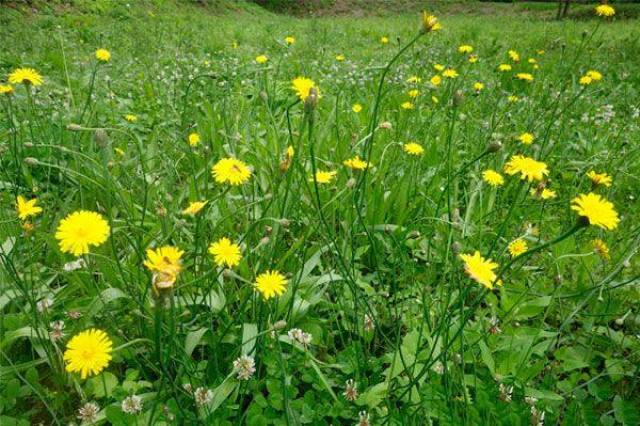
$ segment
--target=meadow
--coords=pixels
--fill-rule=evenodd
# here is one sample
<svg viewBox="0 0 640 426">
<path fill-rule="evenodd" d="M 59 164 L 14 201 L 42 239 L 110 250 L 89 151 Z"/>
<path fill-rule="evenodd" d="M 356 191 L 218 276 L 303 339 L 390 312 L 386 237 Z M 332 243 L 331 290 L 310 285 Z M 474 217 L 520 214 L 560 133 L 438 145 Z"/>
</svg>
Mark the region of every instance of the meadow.
<svg viewBox="0 0 640 426">
<path fill-rule="evenodd" d="M 412 11 L 362 16 L 295 17 L 276 14 L 240 1 L 215 9 L 170 1 L 113 2 L 102 0 L 78 10 L 62 5 L 40 11 L 0 6 L 0 358 L 0 425 L 139 425 L 640 425 L 640 232 L 637 196 L 640 185 L 640 22 L 614 13 L 616 5 L 581 5 L 580 19 L 550 20 L 554 6 L 519 9 L 503 5 L 434 6 L 427 15 Z"/>
</svg>

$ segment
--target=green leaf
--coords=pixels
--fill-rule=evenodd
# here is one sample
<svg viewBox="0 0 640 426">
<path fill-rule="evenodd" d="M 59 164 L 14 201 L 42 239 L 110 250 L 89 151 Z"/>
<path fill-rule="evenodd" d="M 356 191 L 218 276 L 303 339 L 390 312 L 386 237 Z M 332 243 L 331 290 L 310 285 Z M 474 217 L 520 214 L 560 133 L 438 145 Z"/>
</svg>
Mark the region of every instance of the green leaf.
<svg viewBox="0 0 640 426">
<path fill-rule="evenodd" d="M 106 371 L 88 380 L 88 382 L 93 390 L 93 395 L 98 398 L 107 397 L 111 396 L 114 389 L 118 384 L 118 378 L 113 374 Z"/>
<path fill-rule="evenodd" d="M 209 413 L 211 413 L 217 409 L 228 397 L 238 384 L 238 382 L 233 376 L 229 376 L 217 387 L 213 391 L 213 396 L 212 401 L 208 404 Z"/>
<path fill-rule="evenodd" d="M 242 348 L 242 354 L 246 355 L 250 355 L 253 353 L 256 343 L 258 331 L 257 325 L 252 323 L 243 323 Z"/>
<path fill-rule="evenodd" d="M 524 392 L 525 396 L 529 396 L 534 397 L 541 400 L 560 401 L 564 401 L 564 398 L 560 395 L 552 391 L 548 390 L 540 390 L 529 387 L 525 387 Z"/>
<path fill-rule="evenodd" d="M 185 339 L 185 353 L 190 357 L 196 347 L 200 342 L 203 337 L 209 329 L 204 327 L 197 330 L 188 333 Z"/>
<path fill-rule="evenodd" d="M 640 412 L 637 408 L 638 406 L 637 400 L 635 403 L 633 402 L 623 400 L 618 394 L 614 399 L 612 404 L 616 420 L 621 423 L 625 426 L 635 426 L 640 424 Z"/>
</svg>

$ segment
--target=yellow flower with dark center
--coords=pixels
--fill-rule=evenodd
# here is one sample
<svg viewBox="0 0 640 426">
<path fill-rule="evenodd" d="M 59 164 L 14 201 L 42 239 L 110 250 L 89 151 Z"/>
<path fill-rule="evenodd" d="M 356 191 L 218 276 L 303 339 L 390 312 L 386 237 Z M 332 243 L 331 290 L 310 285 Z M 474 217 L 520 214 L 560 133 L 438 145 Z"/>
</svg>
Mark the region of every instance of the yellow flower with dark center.
<svg viewBox="0 0 640 426">
<path fill-rule="evenodd" d="M 316 171 L 315 175 L 315 179 L 310 177 L 309 181 L 313 182 L 314 180 L 319 184 L 327 184 L 333 181 L 338 172 L 335 171 Z"/>
<path fill-rule="evenodd" d="M 442 76 L 446 78 L 452 79 L 457 78 L 459 74 L 458 74 L 456 70 L 452 68 L 447 68 L 449 69 L 445 69 L 442 73 Z"/>
<path fill-rule="evenodd" d="M 163 246 L 156 249 L 147 249 L 146 254 L 147 258 L 144 262 L 144 264 L 151 272 L 162 274 L 166 276 L 168 281 L 174 282 L 182 269 L 182 263 L 181 258 L 184 253 L 185 252 L 173 246 Z"/>
<path fill-rule="evenodd" d="M 618 214 L 615 209 L 613 204 L 595 193 L 590 193 L 586 194 L 581 194 L 572 200 L 571 209 L 577 212 L 579 216 L 585 218 L 589 224 L 605 229 L 612 230 L 618 226 L 619 220 Z"/>
<path fill-rule="evenodd" d="M 109 224 L 100 214 L 90 211 L 80 210 L 70 214 L 65 218 L 61 220 L 56 232 L 55 237 L 59 242 L 60 251 L 70 253 L 76 256 L 89 253 L 90 246 L 98 246 L 102 244 L 107 240 L 110 230 Z"/>
<path fill-rule="evenodd" d="M 207 205 L 208 201 L 193 201 L 195 202 L 190 202 L 190 203 L 187 208 L 185 208 L 182 212 L 183 215 L 193 216 L 200 212 L 203 208 Z"/>
<path fill-rule="evenodd" d="M 286 45 L 291 45 L 295 43 L 295 38 L 292 36 L 288 36 L 284 38 Z"/>
<path fill-rule="evenodd" d="M 127 122 L 133 123 L 137 122 L 138 119 L 136 115 L 130 114 L 126 114 L 124 117 Z"/>
<path fill-rule="evenodd" d="M 494 270 L 500 266 L 490 259 L 485 259 L 481 256 L 479 251 L 475 251 L 474 255 L 468 254 L 460 254 L 460 258 L 463 260 L 465 273 L 475 281 L 489 289 L 493 289 L 494 283 L 496 280 L 497 276 Z M 495 284 L 502 285 L 502 283 L 499 279 Z"/>
<path fill-rule="evenodd" d="M 498 66 L 498 70 L 502 72 L 507 72 L 512 70 L 512 66 L 508 64 L 501 64 Z"/>
<path fill-rule="evenodd" d="M 419 76 L 413 75 L 414 76 L 410 76 L 407 80 L 407 82 L 412 84 L 416 84 L 421 82 L 421 78 Z"/>
<path fill-rule="evenodd" d="M 190 133 L 188 136 L 188 142 L 190 146 L 194 147 L 198 145 L 201 141 L 200 135 L 197 133 Z"/>
<path fill-rule="evenodd" d="M 512 61 L 517 62 L 521 61 L 520 60 L 520 56 L 517 51 L 513 50 L 509 50 L 508 53 L 508 55 Z"/>
<path fill-rule="evenodd" d="M 352 105 L 352 110 L 354 113 L 358 113 L 361 112 L 363 108 L 361 104 L 357 103 L 356 103 Z"/>
<path fill-rule="evenodd" d="M 486 169 L 488 170 L 483 171 L 482 176 L 484 181 L 490 185 L 494 187 L 502 186 L 504 183 L 504 179 L 502 175 L 494 170 L 490 169 Z"/>
<path fill-rule="evenodd" d="M 91 375 L 97 375 L 107 367 L 111 359 L 112 347 L 113 343 L 104 331 L 96 329 L 90 329 L 79 333 L 72 337 L 67 344 L 64 354 L 65 370 L 70 373 L 79 372 L 82 380 Z"/>
<path fill-rule="evenodd" d="M 526 145 L 531 145 L 534 141 L 535 138 L 533 134 L 528 132 L 527 132 L 520 134 L 517 139 L 523 144 Z"/>
<path fill-rule="evenodd" d="M 13 86 L 9 85 L 4 85 L 0 84 L 0 94 L 10 95 L 11 94 L 15 91 L 14 90 Z"/>
<path fill-rule="evenodd" d="M 215 263 L 219 266 L 227 265 L 229 267 L 233 267 L 238 265 L 242 258 L 241 250 L 239 245 L 230 241 L 227 237 L 223 237 L 209 246 L 208 252 L 214 256 Z"/>
<path fill-rule="evenodd" d="M 604 260 L 610 260 L 610 253 L 609 248 L 606 243 L 602 240 L 596 238 L 591 241 L 592 245 L 593 251 Z"/>
<path fill-rule="evenodd" d="M 528 246 L 526 241 L 522 239 L 517 239 L 513 241 L 508 245 L 508 250 L 511 256 L 515 257 L 519 256 L 524 253 L 528 250 Z"/>
<path fill-rule="evenodd" d="M 424 148 L 420 145 L 419 144 L 414 142 L 413 142 L 408 143 L 403 145 L 403 149 L 406 153 L 410 155 L 419 156 L 423 154 L 424 152 Z"/>
<path fill-rule="evenodd" d="M 611 6 L 607 4 L 603 4 L 596 6 L 595 11 L 597 15 L 597 16 L 606 17 L 611 17 L 615 15 L 615 9 Z"/>
<path fill-rule="evenodd" d="M 301 101 L 306 101 L 312 89 L 316 90 L 318 97 L 320 97 L 320 91 L 317 87 L 314 81 L 308 78 L 304 77 L 296 77 L 292 82 L 292 87 Z"/>
<path fill-rule="evenodd" d="M 411 110 L 415 108 L 413 103 L 409 101 L 405 101 L 407 102 L 404 102 L 400 105 L 402 109 L 407 110 Z"/>
<path fill-rule="evenodd" d="M 533 75 L 529 73 L 517 73 L 516 75 L 516 79 L 523 81 L 530 82 L 532 82 L 534 79 Z"/>
<path fill-rule="evenodd" d="M 251 176 L 251 170 L 245 163 L 233 157 L 225 158 L 218 161 L 212 168 L 211 173 L 217 183 L 228 183 L 235 186 L 247 182 Z"/>
<path fill-rule="evenodd" d="M 458 47 L 458 52 L 461 53 L 470 53 L 473 51 L 473 47 L 469 45 L 462 45 Z"/>
<path fill-rule="evenodd" d="M 339 55 L 336 55 L 335 59 L 337 60 L 335 61 L 341 62 L 345 60 L 345 55 L 343 54 L 338 54 Z"/>
<path fill-rule="evenodd" d="M 504 172 L 510 175 L 521 174 L 521 179 L 525 179 L 530 182 L 534 180 L 540 181 L 545 177 L 543 176 L 550 174 L 547 166 L 544 162 L 540 162 L 532 158 L 519 155 L 514 155 L 504 167 Z"/>
<path fill-rule="evenodd" d="M 599 72 L 594 70 L 590 70 L 585 74 L 588 76 L 594 81 L 600 81 L 602 78 L 602 74 Z"/>
<path fill-rule="evenodd" d="M 101 62 L 109 62 L 111 57 L 111 56 L 110 52 L 106 49 L 103 48 L 96 50 L 95 55 L 96 59 Z"/>
<path fill-rule="evenodd" d="M 18 195 L 16 199 L 16 208 L 19 218 L 23 221 L 27 219 L 31 216 L 35 216 L 42 212 L 42 207 L 36 206 L 37 200 L 36 198 L 27 201 L 22 195 Z"/>
<path fill-rule="evenodd" d="M 431 77 L 430 82 L 433 86 L 437 86 L 436 87 L 440 85 L 442 81 L 441 77 L 438 75 L 433 75 L 435 76 Z"/>
<path fill-rule="evenodd" d="M 255 60 L 258 64 L 264 64 L 268 61 L 268 57 L 265 55 L 260 55 L 256 57 Z"/>
<path fill-rule="evenodd" d="M 9 83 L 16 84 L 23 84 L 27 85 L 40 86 L 43 82 L 43 78 L 38 72 L 31 68 L 18 68 L 11 73 L 10 72 L 8 79 Z"/>
<path fill-rule="evenodd" d="M 413 89 L 408 92 L 408 96 L 411 98 L 415 98 L 420 95 L 418 94 L 420 93 L 417 89 Z"/>
<path fill-rule="evenodd" d="M 354 170 L 364 170 L 370 166 L 369 162 L 362 160 L 357 154 L 356 156 L 350 159 L 344 160 L 343 164 L 347 167 Z"/>
<path fill-rule="evenodd" d="M 277 271 L 267 271 L 257 276 L 254 286 L 257 291 L 261 293 L 265 300 L 267 300 L 275 296 L 280 296 L 286 291 L 287 281 L 284 275 Z"/>
<path fill-rule="evenodd" d="M 612 177 L 606 173 L 598 173 L 592 170 L 587 173 L 587 176 L 591 181 L 594 186 L 602 185 L 607 187 L 611 187 L 612 183 Z"/>
</svg>

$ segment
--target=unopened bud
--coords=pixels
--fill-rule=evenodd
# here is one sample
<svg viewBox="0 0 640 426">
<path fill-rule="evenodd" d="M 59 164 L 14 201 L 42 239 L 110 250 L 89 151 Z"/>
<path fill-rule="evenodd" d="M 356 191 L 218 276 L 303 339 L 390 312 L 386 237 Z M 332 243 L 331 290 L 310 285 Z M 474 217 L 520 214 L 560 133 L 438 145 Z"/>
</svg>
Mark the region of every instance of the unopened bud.
<svg viewBox="0 0 640 426">
<path fill-rule="evenodd" d="M 352 177 L 346 183 L 347 188 L 351 189 L 352 188 L 354 187 L 356 183 L 356 179 Z"/>
<path fill-rule="evenodd" d="M 456 108 L 457 107 L 463 104 L 464 100 L 464 95 L 462 91 L 461 90 L 457 90 L 454 94 L 453 99 L 453 104 Z"/>
<path fill-rule="evenodd" d="M 289 219 L 283 218 L 284 219 L 280 219 L 279 222 L 282 227 L 287 228 L 290 226 L 291 222 Z"/>
<path fill-rule="evenodd" d="M 305 112 L 309 113 L 313 111 L 316 108 L 318 100 L 318 94 L 317 89 L 312 87 L 309 91 L 309 94 L 305 100 L 304 103 Z"/>
<path fill-rule="evenodd" d="M 498 152 L 501 148 L 502 150 L 502 144 L 496 140 L 488 145 L 487 150 L 488 152 L 493 153 Z"/>
<path fill-rule="evenodd" d="M 94 136 L 95 140 L 98 145 L 103 146 L 108 142 L 108 137 L 107 132 L 103 129 L 96 129 Z"/>
<path fill-rule="evenodd" d="M 456 255 L 460 254 L 462 250 L 462 248 L 459 242 L 456 241 L 452 243 L 451 248 L 453 254 Z"/>
<path fill-rule="evenodd" d="M 25 164 L 29 165 L 34 166 L 38 164 L 38 160 L 36 158 L 32 157 L 27 157 L 23 160 Z"/>
<path fill-rule="evenodd" d="M 79 131 L 83 129 L 82 126 L 79 125 L 74 123 L 71 123 L 66 126 L 67 130 L 72 131 Z"/>
<path fill-rule="evenodd" d="M 33 148 L 34 146 L 33 142 L 25 142 L 23 146 L 26 148 Z"/>
<path fill-rule="evenodd" d="M 388 130 L 392 128 L 392 124 L 389 122 L 383 122 L 379 124 L 379 128 L 382 129 Z"/>
<path fill-rule="evenodd" d="M 262 238 L 259 243 L 259 246 L 267 245 L 268 244 L 270 240 L 269 237 L 266 236 Z"/>
<path fill-rule="evenodd" d="M 273 329 L 278 330 L 284 329 L 286 327 L 287 323 L 285 320 L 279 320 L 273 325 Z"/>
</svg>

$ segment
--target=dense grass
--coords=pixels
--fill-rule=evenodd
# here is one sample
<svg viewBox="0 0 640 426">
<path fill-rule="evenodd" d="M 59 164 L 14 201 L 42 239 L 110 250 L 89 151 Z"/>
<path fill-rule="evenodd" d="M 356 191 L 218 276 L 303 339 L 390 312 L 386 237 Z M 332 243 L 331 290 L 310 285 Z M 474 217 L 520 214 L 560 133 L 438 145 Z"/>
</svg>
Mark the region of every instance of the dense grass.
<svg viewBox="0 0 640 426">
<path fill-rule="evenodd" d="M 637 20 L 547 22 L 529 15 L 445 14 L 442 31 L 424 35 L 389 63 L 419 32 L 415 15 L 360 18 L 293 19 L 243 4 L 234 14 L 215 15 L 193 6 L 178 9 L 121 5 L 103 13 L 28 14 L 1 8 L 0 82 L 18 66 L 34 67 L 46 80 L 39 88 L 16 86 L 13 96 L 2 95 L 0 200 L 0 424 L 66 424 L 78 420 L 78 409 L 90 401 L 101 407 L 97 422 L 116 424 L 364 424 L 368 415 L 372 424 L 527 424 L 545 411 L 545 424 L 638 424 L 640 330 L 637 251 L 640 241 L 637 210 L 640 64 Z M 74 256 L 62 252 L 54 235 L 61 219 L 80 208 L 101 213 L 112 229 L 106 242 L 82 257 L 83 267 L 70 271 Z M 70 338 L 88 328 L 103 329 L 114 342 L 113 358 L 103 372 L 87 379 L 66 371 L 62 355 Z M 505 175 L 505 185 L 494 189 L 481 179 L 484 169 L 500 170 L 515 153 L 545 161 L 551 171 L 544 183 L 558 197 L 542 201 L 529 193 L 541 184 Z M 579 216 L 569 207 L 574 196 L 593 191 L 614 203 L 622 221 L 610 232 L 594 226 L 575 228 Z M 182 248 L 182 269 L 172 290 L 154 292 L 151 273 L 144 265 L 147 249 L 164 245 Z M 459 254 L 477 251 L 498 263 L 503 286 L 489 290 L 466 275 Z M 209 170 L 219 159 L 233 155 L 252 166 L 252 179 L 240 186 L 216 184 Z M 243 260 L 231 269 L 217 267 L 206 248 L 223 236 L 241 244 Z M 281 271 L 289 279 L 284 295 L 265 301 L 252 285 L 258 275 L 269 269 Z M 322 94 L 315 107 L 297 102 L 290 81 L 299 75 L 314 79 Z M 15 197 L 37 198 L 44 211 L 24 224 L 16 215 Z M 243 353 L 255 358 L 256 371 L 248 381 L 238 380 L 232 363 Z M 456 69 L 460 76 L 432 87 L 435 63 Z M 593 188 L 585 173 L 594 170 L 612 175 L 613 186 Z M 142 413 L 124 414 L 121 402 L 134 393 L 143 399 Z M 342 163 L 357 154 L 373 163 L 366 172 L 349 170 Z M 515 239 L 526 239 L 531 251 L 513 259 L 506 248 Z M 313 335 L 309 347 L 292 340 L 287 332 L 295 327 Z M 314 170 L 337 171 L 334 181 L 324 185 L 311 180 Z M 604 79 L 585 87 L 577 82 L 589 70 L 599 70 Z M 193 218 L 180 212 L 195 199 L 209 201 Z M 343 394 L 346 380 L 354 380 L 360 396 L 351 402 Z M 600 238 L 610 247 L 610 259 L 593 251 L 593 239 Z M 471 44 L 480 60 L 472 65 L 457 46 Z M 211 401 L 198 406 L 193 390 L 212 389 Z M 407 155 L 402 144 L 417 142 L 425 149 L 422 156 Z M 97 63 L 93 52 L 102 46 L 112 53 L 109 63 Z M 412 110 L 401 109 L 411 89 L 420 90 Z M 50 337 L 54 321 L 65 321 L 62 338 Z M 536 135 L 533 145 L 522 145 L 516 138 L 525 131 Z M 513 79 L 516 72 L 533 73 L 531 84 Z M 202 142 L 192 148 L 186 139 L 196 131 Z M 513 48 L 522 58 L 515 64 L 506 54 Z M 262 53 L 270 59 L 262 66 L 253 59 Z M 497 72 L 501 63 L 513 65 L 512 72 Z M 420 84 L 406 82 L 413 74 L 422 77 Z M 290 34 L 297 39 L 290 47 L 283 40 Z M 296 152 L 287 160 L 288 145 Z"/>
</svg>

